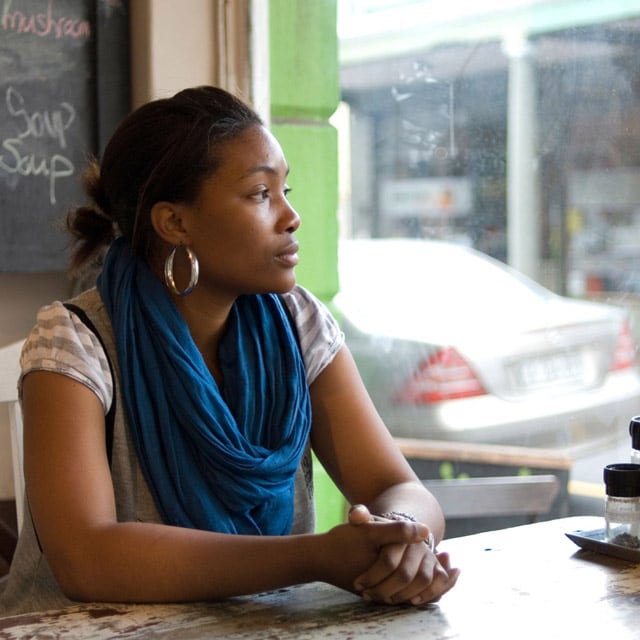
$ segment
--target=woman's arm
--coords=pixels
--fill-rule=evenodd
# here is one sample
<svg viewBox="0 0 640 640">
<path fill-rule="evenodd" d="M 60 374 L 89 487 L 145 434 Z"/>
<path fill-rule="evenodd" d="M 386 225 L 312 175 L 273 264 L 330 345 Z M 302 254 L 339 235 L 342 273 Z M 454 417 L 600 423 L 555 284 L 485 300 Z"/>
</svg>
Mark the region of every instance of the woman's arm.
<svg viewBox="0 0 640 640">
<path fill-rule="evenodd" d="M 105 424 L 101 403 L 87 387 L 61 374 L 38 371 L 27 374 L 23 383 L 25 477 L 31 512 L 42 548 L 64 593 L 75 600 L 152 602 L 207 600 L 262 591 L 314 580 L 322 580 L 352 590 L 355 578 L 375 561 L 380 545 L 424 540 L 427 534 L 426 527 L 398 523 L 396 528 L 342 525 L 325 534 L 273 537 L 228 535 L 149 523 L 117 523 L 115 501 L 105 448 Z"/>
<path fill-rule="evenodd" d="M 311 385 L 313 416 L 312 444 L 316 454 L 347 499 L 352 504 L 362 503 L 368 506 L 371 512 L 379 514 L 390 511 L 410 513 L 417 519 L 429 525 L 438 542 L 444 534 L 444 518 L 438 503 L 419 480 L 398 448 L 375 408 L 364 386 L 348 348 L 343 346 L 332 362 Z"/>
<path fill-rule="evenodd" d="M 344 345 L 332 362 L 312 384 L 311 391 L 313 414 L 312 444 L 316 454 L 349 502 L 366 506 L 371 514 L 404 513 L 427 525 L 438 543 L 443 538 L 445 525 L 442 510 L 434 497 L 419 480 L 399 450 L 377 412 L 363 384 L 348 348 Z M 381 552 L 376 562 L 356 580 L 356 588 L 371 598 L 389 602 L 412 601 L 416 603 L 435 600 L 454 585 L 458 571 L 449 568 L 449 558 L 443 554 L 436 556 L 423 544 L 411 545 L 390 545 Z M 356 515 L 350 520 L 354 525 L 369 520 Z"/>
</svg>

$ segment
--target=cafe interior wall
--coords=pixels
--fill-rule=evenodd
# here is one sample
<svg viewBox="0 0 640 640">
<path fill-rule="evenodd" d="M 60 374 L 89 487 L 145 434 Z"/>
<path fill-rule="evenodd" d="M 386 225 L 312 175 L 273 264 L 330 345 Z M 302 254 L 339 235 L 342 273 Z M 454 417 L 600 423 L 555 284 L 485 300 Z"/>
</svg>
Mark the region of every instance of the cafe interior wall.
<svg viewBox="0 0 640 640">
<path fill-rule="evenodd" d="M 337 291 L 337 133 L 328 121 L 338 105 L 337 16 L 336 0 L 240 0 L 230 3 L 225 0 L 191 0 L 186 4 L 165 0 L 137 0 L 131 3 L 132 101 L 134 107 L 154 98 L 170 95 L 183 87 L 201 84 L 218 84 L 251 100 L 280 141 L 291 167 L 292 202 L 302 216 L 304 223 L 299 233 L 302 260 L 297 272 L 298 281 L 328 302 Z M 54 299 L 63 299 L 71 293 L 72 284 L 64 273 L 0 274 L 0 289 L 3 293 L 3 303 L 0 307 L 0 347 L 24 338 L 31 327 L 38 308 Z M 316 464 L 319 501 L 330 505 L 319 509 L 319 529 L 327 528 L 333 521 L 342 517 L 342 506 L 322 469 Z M 0 430 L 0 501 L 14 497 L 9 456 L 9 441 L 3 441 L 8 428 Z M 9 418 L 0 409 L 0 424 Z M 306 55 L 299 55 L 303 41 Z"/>
<path fill-rule="evenodd" d="M 212 13 L 213 5 L 209 0 L 190 0 L 189 11 L 180 10 L 178 5 L 170 0 L 137 0 L 131 3 L 132 87 L 133 107 L 155 97 L 165 95 L 182 86 L 212 81 L 213 44 L 210 33 L 214 18 Z M 56 299 L 65 299 L 72 293 L 74 285 L 64 272 L 0 273 L 0 291 L 2 291 L 3 303 L 0 307 L 0 347 L 25 338 L 33 324 L 37 310 L 42 305 Z M 14 498 L 8 428 L 0 428 L 0 501 Z M 0 426 L 5 427 L 8 417 L 4 408 L 0 406 Z"/>
</svg>

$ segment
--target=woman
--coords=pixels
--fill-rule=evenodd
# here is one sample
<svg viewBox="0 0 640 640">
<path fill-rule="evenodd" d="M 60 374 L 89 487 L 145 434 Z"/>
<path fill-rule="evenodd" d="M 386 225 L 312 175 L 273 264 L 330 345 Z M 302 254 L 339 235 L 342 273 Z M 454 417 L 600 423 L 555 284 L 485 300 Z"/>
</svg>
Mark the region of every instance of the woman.
<svg viewBox="0 0 640 640">
<path fill-rule="evenodd" d="M 72 601 L 168 602 L 217 599 L 319 580 L 357 592 L 367 599 L 391 603 L 436 601 L 454 585 L 459 571 L 424 541 L 443 538 L 442 510 L 409 468 L 373 407 L 335 321 L 319 301 L 295 283 L 300 218 L 287 199 L 288 168 L 280 146 L 251 109 L 221 89 L 200 86 L 145 105 L 126 118 L 113 135 L 99 167 L 92 162 L 84 177 L 90 204 L 69 213 L 68 225 L 76 240 L 72 268 L 87 266 L 109 246 L 97 284 L 66 306 L 58 302 L 42 309 L 21 356 L 27 515 L 3 599 L 4 613 L 64 606 Z M 311 448 L 352 505 L 348 522 L 322 534 L 313 534 Z"/>
</svg>

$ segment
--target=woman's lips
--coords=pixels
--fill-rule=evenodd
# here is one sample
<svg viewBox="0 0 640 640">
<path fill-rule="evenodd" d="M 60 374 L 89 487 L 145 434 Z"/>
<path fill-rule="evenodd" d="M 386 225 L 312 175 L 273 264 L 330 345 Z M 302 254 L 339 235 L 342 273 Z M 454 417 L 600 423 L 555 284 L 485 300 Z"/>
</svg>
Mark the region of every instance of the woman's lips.
<svg viewBox="0 0 640 640">
<path fill-rule="evenodd" d="M 299 261 L 298 251 L 299 247 L 298 243 L 293 242 L 289 245 L 280 253 L 276 256 L 276 260 L 281 263 L 287 265 L 285 266 L 293 267 L 297 265 Z"/>
</svg>

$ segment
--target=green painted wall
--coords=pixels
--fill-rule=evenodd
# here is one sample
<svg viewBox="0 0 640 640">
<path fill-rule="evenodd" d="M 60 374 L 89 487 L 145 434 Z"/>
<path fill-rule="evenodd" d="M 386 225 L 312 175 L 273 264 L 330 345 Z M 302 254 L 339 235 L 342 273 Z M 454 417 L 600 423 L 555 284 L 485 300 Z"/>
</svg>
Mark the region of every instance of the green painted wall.
<svg viewBox="0 0 640 640">
<path fill-rule="evenodd" d="M 338 225 L 337 218 L 338 196 L 338 154 L 337 131 L 327 122 L 338 106 L 340 92 L 339 83 L 336 0 L 270 0 L 270 59 L 271 129 L 282 146 L 291 170 L 288 182 L 292 189 L 290 200 L 301 216 L 302 224 L 297 235 L 300 242 L 300 262 L 296 270 L 297 280 L 325 302 L 330 303 L 338 288 L 337 259 Z M 317 519 L 317 531 L 324 531 L 345 520 L 345 502 L 320 464 L 314 461 L 314 473 Z"/>
<path fill-rule="evenodd" d="M 292 189 L 290 200 L 301 216 L 302 224 L 297 236 L 301 244 L 299 265 L 296 272 L 298 281 L 326 302 L 330 301 L 337 291 L 338 187 L 338 153 L 337 132 L 328 122 L 339 103 L 339 83 L 336 0 L 270 0 L 271 129 L 283 147 L 291 169 L 289 184 Z"/>
</svg>

